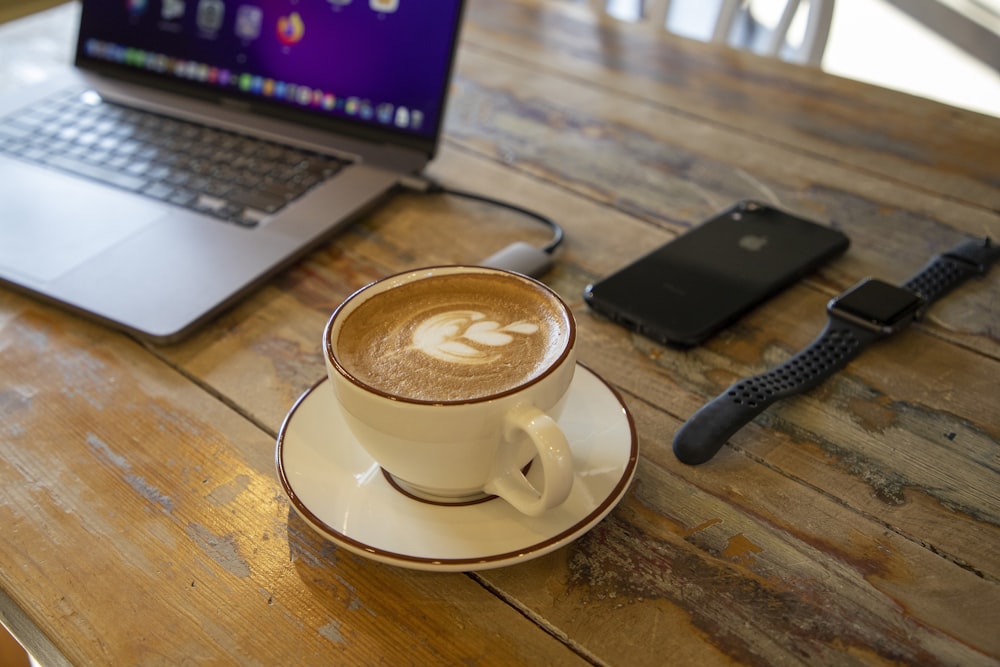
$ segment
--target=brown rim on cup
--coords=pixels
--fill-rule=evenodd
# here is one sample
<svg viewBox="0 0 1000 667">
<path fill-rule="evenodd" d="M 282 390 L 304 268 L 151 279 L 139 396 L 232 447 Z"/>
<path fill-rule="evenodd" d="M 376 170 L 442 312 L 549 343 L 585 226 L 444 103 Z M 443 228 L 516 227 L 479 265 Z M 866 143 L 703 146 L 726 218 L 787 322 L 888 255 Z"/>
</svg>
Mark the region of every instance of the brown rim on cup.
<svg viewBox="0 0 1000 667">
<path fill-rule="evenodd" d="M 549 376 L 565 362 L 575 345 L 576 323 L 571 310 L 564 300 L 552 289 L 536 279 L 514 272 L 496 268 L 471 265 L 438 265 L 407 270 L 374 281 L 354 291 L 333 311 L 324 329 L 324 353 L 331 364 L 343 378 L 360 388 L 388 399 L 411 404 L 434 405 L 460 405 L 487 402 L 517 393 Z M 440 275 L 442 270 L 448 274 L 469 272 L 498 274 L 520 280 L 549 295 L 563 310 L 568 331 L 568 337 L 557 358 L 543 371 L 517 386 L 487 395 L 461 399 L 429 400 L 396 395 L 378 388 L 358 378 L 342 365 L 334 352 L 332 340 L 335 326 L 339 326 L 340 315 L 364 292 L 377 286 L 381 286 L 414 274 L 426 273 L 425 277 L 414 277 L 398 284 L 402 285 Z"/>
</svg>

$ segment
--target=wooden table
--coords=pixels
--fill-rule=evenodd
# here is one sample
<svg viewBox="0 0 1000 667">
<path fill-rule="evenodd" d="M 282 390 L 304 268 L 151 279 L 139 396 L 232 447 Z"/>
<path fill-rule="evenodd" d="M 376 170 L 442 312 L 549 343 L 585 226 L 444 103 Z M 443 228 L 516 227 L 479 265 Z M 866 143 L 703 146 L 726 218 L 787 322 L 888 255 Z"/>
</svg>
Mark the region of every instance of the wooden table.
<svg viewBox="0 0 1000 667">
<path fill-rule="evenodd" d="M 580 359 L 620 391 L 635 420 L 642 455 L 632 488 L 610 516 L 568 547 L 515 566 L 464 575 L 409 571 L 356 557 L 317 536 L 292 510 L 273 469 L 276 432 L 296 398 L 325 375 L 318 345 L 326 317 L 347 294 L 374 278 L 419 265 L 476 261 L 513 240 L 543 241 L 547 232 L 514 214 L 447 196 L 399 195 L 182 344 L 157 348 L 0 288 L 0 619 L 47 664 L 400 664 L 555 665 L 768 664 L 997 664 L 1000 653 L 1000 269 L 955 291 L 905 334 L 874 347 L 809 395 L 775 405 L 741 432 L 708 464 L 689 468 L 673 458 L 670 440 L 684 419 L 736 379 L 781 363 L 820 332 L 826 300 L 867 275 L 901 283 L 933 256 L 971 235 L 1000 237 L 1000 120 L 776 62 L 594 19 L 585 9 L 560 2 L 474 0 L 469 8 L 442 152 L 428 173 L 450 186 L 491 194 L 552 215 L 565 224 L 568 241 L 547 281 L 573 305 L 579 323 Z M 581 300 L 583 287 L 740 198 L 755 197 L 841 228 L 854 242 L 848 254 L 759 308 L 703 346 L 686 352 L 664 348 L 593 315 Z M 23 84 L 68 57 L 75 10 L 70 6 L 5 26 L 0 33 L 0 90 Z"/>
</svg>

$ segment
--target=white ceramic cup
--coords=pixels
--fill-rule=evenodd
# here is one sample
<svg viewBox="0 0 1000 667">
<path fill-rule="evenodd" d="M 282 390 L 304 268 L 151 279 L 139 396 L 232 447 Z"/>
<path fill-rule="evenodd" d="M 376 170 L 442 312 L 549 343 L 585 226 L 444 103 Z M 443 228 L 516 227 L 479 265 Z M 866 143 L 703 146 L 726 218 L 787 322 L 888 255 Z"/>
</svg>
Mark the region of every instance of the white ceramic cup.
<svg viewBox="0 0 1000 667">
<path fill-rule="evenodd" d="M 574 482 L 570 445 L 556 422 L 575 371 L 576 323 L 568 306 L 547 286 L 519 274 L 482 267 L 444 266 L 413 270 L 372 283 L 351 295 L 333 313 L 325 329 L 323 344 L 328 375 L 346 420 L 360 444 L 405 492 L 429 502 L 464 503 L 494 495 L 502 498 L 524 514 L 536 516 L 564 502 Z M 543 347 L 546 351 L 541 361 L 523 377 L 495 380 Z M 515 310 L 505 311 L 511 302 L 519 304 Z M 421 385 L 434 384 L 433 392 Z M 531 467 L 530 481 L 524 471 Z"/>
</svg>

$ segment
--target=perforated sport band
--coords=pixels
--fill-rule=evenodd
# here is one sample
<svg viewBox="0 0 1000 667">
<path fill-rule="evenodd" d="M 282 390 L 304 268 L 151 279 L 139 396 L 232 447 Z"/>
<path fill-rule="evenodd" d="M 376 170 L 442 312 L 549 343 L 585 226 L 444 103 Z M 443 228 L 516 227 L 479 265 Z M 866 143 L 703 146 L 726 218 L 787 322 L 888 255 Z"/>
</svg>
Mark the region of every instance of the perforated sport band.
<svg viewBox="0 0 1000 667">
<path fill-rule="evenodd" d="M 874 331 L 851 322 L 831 318 L 822 333 L 807 347 L 780 366 L 765 373 L 741 380 L 697 411 L 677 432 L 674 442 L 674 452 L 678 459 L 687 464 L 699 464 L 711 459 L 733 434 L 778 400 L 810 390 L 844 367 L 880 335 Z"/>
<path fill-rule="evenodd" d="M 672 446 L 679 461 L 692 465 L 706 462 L 713 457 L 730 437 L 774 402 L 810 390 L 844 367 L 871 343 L 895 332 L 898 328 L 885 328 L 874 322 L 854 322 L 841 316 L 832 307 L 829 320 L 823 332 L 806 348 L 775 369 L 740 381 L 698 410 L 677 432 Z M 952 250 L 936 257 L 904 285 L 904 289 L 921 297 L 924 305 L 916 314 L 920 315 L 927 306 L 974 275 L 983 275 L 1000 256 L 1000 249 L 988 239 L 964 242 Z"/>
<path fill-rule="evenodd" d="M 984 240 L 964 242 L 949 252 L 936 256 L 919 272 L 909 280 L 903 287 L 921 295 L 929 305 L 945 294 L 972 277 L 986 273 L 992 263 L 1000 257 L 1000 247 L 991 243 L 990 238 Z"/>
</svg>

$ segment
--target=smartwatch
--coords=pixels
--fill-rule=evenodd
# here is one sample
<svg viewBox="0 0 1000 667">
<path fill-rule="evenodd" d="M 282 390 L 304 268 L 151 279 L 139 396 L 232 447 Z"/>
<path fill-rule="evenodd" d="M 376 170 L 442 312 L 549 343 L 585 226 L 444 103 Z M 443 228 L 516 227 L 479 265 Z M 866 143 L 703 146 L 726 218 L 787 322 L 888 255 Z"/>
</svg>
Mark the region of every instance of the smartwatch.
<svg viewBox="0 0 1000 667">
<path fill-rule="evenodd" d="M 916 275 L 900 287 L 872 278 L 864 280 L 828 303 L 828 322 L 822 333 L 807 347 L 780 366 L 765 373 L 741 380 L 698 410 L 676 433 L 673 444 L 674 455 L 683 463 L 694 465 L 710 460 L 732 435 L 777 400 L 807 392 L 845 366 L 873 342 L 891 336 L 922 316 L 928 305 L 973 276 L 985 274 L 993 262 L 1000 258 L 1000 248 L 987 239 L 964 242 L 949 252 L 936 256 Z"/>
</svg>

